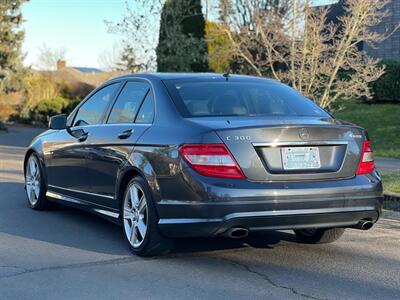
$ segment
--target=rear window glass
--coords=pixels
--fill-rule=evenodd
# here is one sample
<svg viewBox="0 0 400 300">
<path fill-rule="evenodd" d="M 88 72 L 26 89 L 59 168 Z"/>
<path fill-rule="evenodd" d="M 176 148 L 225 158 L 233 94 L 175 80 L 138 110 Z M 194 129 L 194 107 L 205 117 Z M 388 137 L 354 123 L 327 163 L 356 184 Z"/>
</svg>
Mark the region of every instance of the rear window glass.
<svg viewBox="0 0 400 300">
<path fill-rule="evenodd" d="M 194 80 L 187 81 L 170 80 L 165 82 L 175 103 L 183 116 L 187 117 L 216 116 L 253 116 L 284 115 L 307 116 L 315 116 L 328 117 L 327 113 L 311 101 L 293 89 L 285 85 L 276 82 L 260 81 L 217 80 L 193 81 Z"/>
</svg>

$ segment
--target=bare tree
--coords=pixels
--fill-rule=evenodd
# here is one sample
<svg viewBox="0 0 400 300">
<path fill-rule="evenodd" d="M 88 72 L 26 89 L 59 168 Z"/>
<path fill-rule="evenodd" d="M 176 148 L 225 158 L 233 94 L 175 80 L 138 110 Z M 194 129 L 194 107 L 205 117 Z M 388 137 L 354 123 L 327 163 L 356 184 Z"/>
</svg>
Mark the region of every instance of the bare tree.
<svg viewBox="0 0 400 300">
<path fill-rule="evenodd" d="M 285 21 L 291 2 L 290 0 L 219 0 L 220 30 L 224 31 L 231 43 L 229 56 L 235 57 L 231 65 L 233 72 L 248 73 L 265 74 L 268 69 L 268 65 L 266 59 L 267 50 L 261 40 L 259 35 L 260 33 L 256 30 L 258 22 L 263 22 L 266 27 L 271 26 L 278 28 L 285 25 L 280 23 Z M 222 37 L 217 38 L 222 39 Z"/>
<path fill-rule="evenodd" d="M 270 75 L 276 79 L 289 84 L 312 99 L 323 108 L 329 108 L 338 98 L 365 97 L 372 97 L 368 83 L 375 81 L 384 73 L 384 68 L 378 65 L 379 60 L 371 58 L 364 52 L 359 50 L 360 43 L 378 43 L 385 39 L 389 33 L 381 34 L 374 32 L 372 28 L 381 22 L 389 14 L 384 8 L 390 0 L 347 0 L 344 4 L 344 14 L 338 18 L 339 22 L 335 23 L 327 23 L 328 8 L 317 9 L 310 6 L 310 1 L 292 0 L 288 3 L 290 10 L 280 13 L 266 10 L 259 7 L 253 7 L 252 14 L 243 13 L 240 21 L 225 27 L 225 32 L 237 56 L 241 57 L 254 73 L 261 76 Z"/>
<path fill-rule="evenodd" d="M 125 14 L 120 22 L 116 22 L 104 21 L 108 27 L 109 33 L 121 35 L 122 39 L 122 43 L 125 48 L 129 48 L 133 51 L 132 55 L 138 60 L 136 63 L 142 67 L 143 71 L 154 70 L 156 69 L 156 55 L 155 50 L 158 40 L 158 36 L 160 15 L 164 0 L 127 0 Z"/>
<path fill-rule="evenodd" d="M 35 66 L 38 69 L 47 71 L 54 70 L 57 68 L 57 61 L 60 60 L 65 60 L 67 50 L 64 48 L 53 49 L 45 44 L 44 44 L 39 48 Z"/>
<path fill-rule="evenodd" d="M 113 48 L 104 50 L 99 56 L 98 61 L 101 66 L 106 70 L 112 72 L 128 72 L 135 73 L 147 70 L 147 66 L 139 62 L 139 60 L 136 56 L 137 52 L 133 47 L 128 44 L 124 45 L 120 43 L 114 43 Z"/>
<path fill-rule="evenodd" d="M 98 58 L 98 62 L 100 66 L 106 70 L 111 72 L 115 71 L 119 71 L 120 67 L 120 62 L 122 50 L 122 46 L 118 43 L 114 43 L 112 47 L 113 48 L 106 49 L 102 51 Z"/>
</svg>

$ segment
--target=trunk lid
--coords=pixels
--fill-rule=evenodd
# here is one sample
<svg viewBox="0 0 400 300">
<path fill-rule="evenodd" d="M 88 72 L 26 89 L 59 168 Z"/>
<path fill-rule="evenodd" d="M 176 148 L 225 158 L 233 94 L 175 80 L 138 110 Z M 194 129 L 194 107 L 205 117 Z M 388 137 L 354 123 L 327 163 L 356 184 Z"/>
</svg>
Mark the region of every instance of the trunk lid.
<svg viewBox="0 0 400 300">
<path fill-rule="evenodd" d="M 219 118 L 198 118 L 193 121 L 213 128 L 228 148 L 238 163 L 247 178 L 253 181 L 285 181 L 318 180 L 351 178 L 355 176 L 360 159 L 365 133 L 362 128 L 330 118 L 296 117 L 288 117 L 284 117 L 252 118 L 242 117 L 225 119 Z"/>
</svg>

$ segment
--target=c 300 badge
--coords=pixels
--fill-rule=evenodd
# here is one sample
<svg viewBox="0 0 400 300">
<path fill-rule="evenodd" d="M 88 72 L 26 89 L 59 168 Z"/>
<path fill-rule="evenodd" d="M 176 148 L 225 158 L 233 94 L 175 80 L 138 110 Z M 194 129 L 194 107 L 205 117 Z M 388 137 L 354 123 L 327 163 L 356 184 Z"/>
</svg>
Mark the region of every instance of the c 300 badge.
<svg viewBox="0 0 400 300">
<path fill-rule="evenodd" d="M 249 141 L 251 140 L 251 136 L 228 136 L 227 135 L 226 140 L 231 141 Z"/>
</svg>

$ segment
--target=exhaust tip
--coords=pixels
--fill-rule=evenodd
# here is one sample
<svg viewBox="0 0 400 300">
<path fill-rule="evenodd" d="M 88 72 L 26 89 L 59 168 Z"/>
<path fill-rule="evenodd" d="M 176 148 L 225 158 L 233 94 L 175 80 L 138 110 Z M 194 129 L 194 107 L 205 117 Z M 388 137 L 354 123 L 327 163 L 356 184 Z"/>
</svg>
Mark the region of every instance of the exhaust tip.
<svg viewBox="0 0 400 300">
<path fill-rule="evenodd" d="M 249 233 L 249 230 L 245 228 L 241 227 L 234 227 L 236 228 L 231 228 L 226 231 L 223 235 L 223 236 L 236 239 L 239 239 L 247 237 Z"/>
<path fill-rule="evenodd" d="M 373 223 L 370 221 L 364 221 L 363 223 L 362 221 L 361 228 L 363 230 L 368 230 L 372 228 L 373 227 Z"/>
<path fill-rule="evenodd" d="M 363 230 L 368 230 L 372 228 L 374 224 L 372 221 L 368 220 L 361 220 L 356 224 L 358 225 L 353 226 L 353 228 Z"/>
</svg>

